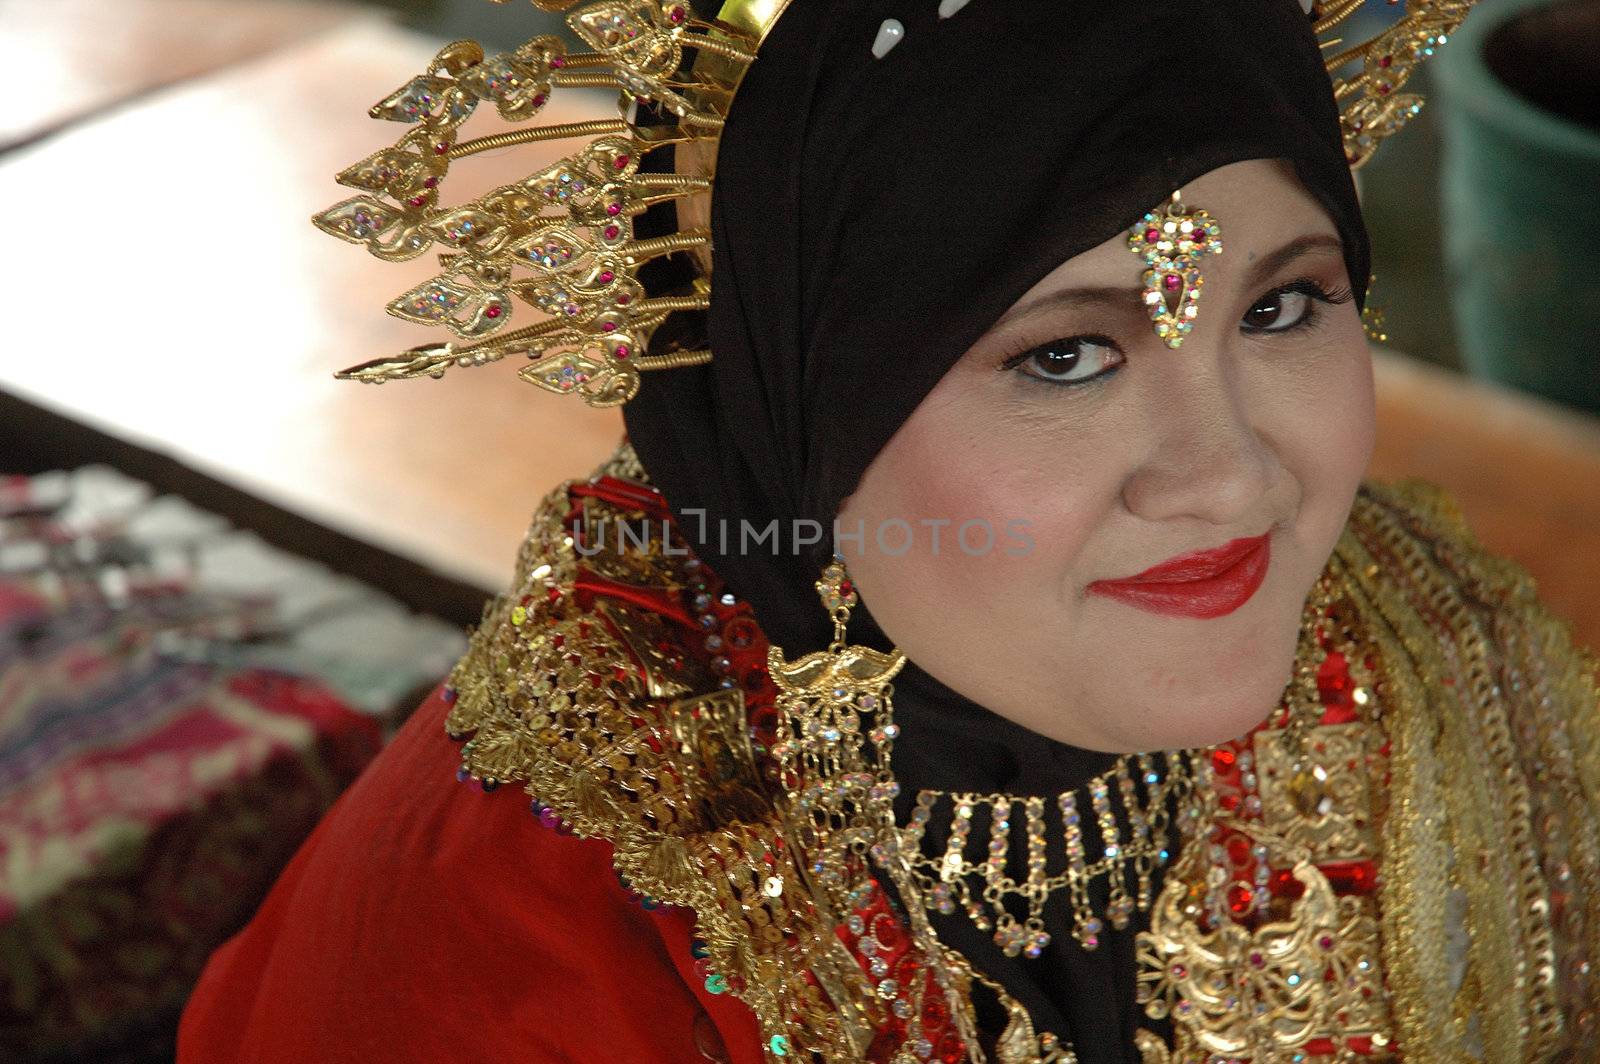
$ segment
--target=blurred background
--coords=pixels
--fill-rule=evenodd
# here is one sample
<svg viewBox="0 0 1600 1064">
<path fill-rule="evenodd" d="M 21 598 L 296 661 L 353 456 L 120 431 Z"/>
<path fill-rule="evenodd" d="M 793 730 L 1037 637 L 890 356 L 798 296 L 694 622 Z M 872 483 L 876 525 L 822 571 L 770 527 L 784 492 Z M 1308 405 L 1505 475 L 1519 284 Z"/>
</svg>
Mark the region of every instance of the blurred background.
<svg viewBox="0 0 1600 1064">
<path fill-rule="evenodd" d="M 391 0 L 389 7 L 283 0 L 0 0 L 0 59 L 18 87 L 0 116 L 0 188 L 10 209 L 3 262 L 13 319 L 0 356 L 0 1061 L 170 1061 L 177 1011 L 210 950 L 240 926 L 318 817 L 457 656 L 485 598 L 506 583 L 532 507 L 561 478 L 585 474 L 620 438 L 620 417 L 519 384 L 505 365 L 377 388 L 333 381 L 332 371 L 435 338 L 382 312 L 385 302 L 431 273 L 427 258 L 391 266 L 314 231 L 308 217 L 344 197 L 332 175 L 397 135 L 365 109 L 424 68 L 443 41 L 472 36 L 496 51 L 565 26 L 528 6 L 472 0 Z M 1375 477 L 1423 476 L 1449 488 L 1486 544 L 1526 566 L 1583 643 L 1600 646 L 1600 290 L 1588 276 L 1600 182 L 1600 0 L 1488 0 L 1411 86 L 1429 106 L 1359 174 L 1375 248 L 1380 431 Z M 554 142 L 487 153 L 450 174 L 460 199 L 529 174 L 572 148 Z M 593 91 L 564 89 L 544 111 L 551 122 L 609 114 L 615 102 Z M 1363 38 L 1404 5 L 1372 0 L 1348 34 Z"/>
</svg>

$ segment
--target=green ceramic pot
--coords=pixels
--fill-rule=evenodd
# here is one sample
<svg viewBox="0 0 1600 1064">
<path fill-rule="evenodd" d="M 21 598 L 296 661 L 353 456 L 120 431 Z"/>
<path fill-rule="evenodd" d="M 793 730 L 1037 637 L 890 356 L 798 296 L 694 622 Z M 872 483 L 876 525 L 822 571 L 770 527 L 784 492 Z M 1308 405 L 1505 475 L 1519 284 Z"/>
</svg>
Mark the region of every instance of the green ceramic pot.
<svg viewBox="0 0 1600 1064">
<path fill-rule="evenodd" d="M 1445 141 L 1442 220 L 1455 321 L 1468 370 L 1600 414 L 1600 243 L 1595 236 L 1600 218 L 1600 0 L 1484 0 L 1439 55 L 1436 62 Z"/>
</svg>

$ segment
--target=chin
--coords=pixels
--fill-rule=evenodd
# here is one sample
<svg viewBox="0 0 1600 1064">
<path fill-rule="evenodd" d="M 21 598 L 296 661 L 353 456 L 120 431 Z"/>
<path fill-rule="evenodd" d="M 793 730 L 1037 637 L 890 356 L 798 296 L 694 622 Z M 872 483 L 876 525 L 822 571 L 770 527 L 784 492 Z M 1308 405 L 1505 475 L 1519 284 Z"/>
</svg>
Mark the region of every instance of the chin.
<svg viewBox="0 0 1600 1064">
<path fill-rule="evenodd" d="M 1245 736 L 1275 712 L 1293 672 L 1292 656 L 1278 670 L 1263 668 L 1259 661 L 1253 664 L 1247 676 L 1225 676 L 1215 690 L 1192 692 L 1147 703 L 1131 714 L 1124 713 L 1106 723 L 1105 735 L 1113 738 L 1119 752 L 1166 750 L 1209 747 Z"/>
<path fill-rule="evenodd" d="M 1209 747 L 1233 740 L 1245 735 L 1269 718 L 1278 705 L 1278 695 L 1263 699 L 1238 700 L 1215 707 L 1203 716 L 1195 716 L 1181 722 L 1174 722 L 1171 735 L 1163 745 L 1169 749 L 1179 747 Z"/>
<path fill-rule="evenodd" d="M 1211 702 L 1208 714 L 1190 717 L 1188 730 L 1192 736 L 1185 745 L 1192 746 L 1210 746 L 1242 737 L 1265 721 L 1278 707 L 1293 675 L 1293 656 L 1284 657 L 1281 668 L 1275 670 L 1255 668 L 1249 678 L 1237 678 L 1226 695 Z"/>
<path fill-rule="evenodd" d="M 1181 716 L 1173 716 L 1171 707 L 1162 707 L 1159 714 L 1146 717 L 1141 726 L 1130 728 L 1125 723 L 1115 731 L 1115 749 L 1108 752 L 1140 752 L 1210 747 L 1236 739 L 1248 733 L 1268 718 L 1276 707 L 1276 702 L 1237 701 L 1226 705 L 1189 706 Z"/>
</svg>

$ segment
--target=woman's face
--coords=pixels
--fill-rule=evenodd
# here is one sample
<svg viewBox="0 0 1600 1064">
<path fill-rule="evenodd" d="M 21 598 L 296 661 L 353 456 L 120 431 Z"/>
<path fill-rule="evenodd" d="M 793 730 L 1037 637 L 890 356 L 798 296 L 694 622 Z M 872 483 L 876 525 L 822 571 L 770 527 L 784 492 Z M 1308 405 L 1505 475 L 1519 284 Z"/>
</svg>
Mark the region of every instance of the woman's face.
<svg viewBox="0 0 1600 1064">
<path fill-rule="evenodd" d="M 1303 603 L 1337 540 L 1373 447 L 1374 415 L 1370 359 L 1334 226 L 1283 163 L 1252 160 L 1219 168 L 1184 187 L 1185 206 L 1207 210 L 1220 227 L 1224 252 L 1203 257 L 1204 291 L 1194 329 L 1176 351 L 1157 337 L 1141 298 L 1143 264 L 1120 235 L 1063 263 L 1025 294 L 946 375 L 873 461 L 839 513 L 842 529 L 866 528 L 864 542 L 842 545 L 853 580 L 886 633 L 923 669 L 977 703 L 1049 737 L 1099 751 L 1129 751 L 1207 745 L 1244 734 L 1272 712 L 1290 675 Z M 1215 552 L 1149 573 L 1152 567 L 1197 552 Z M 873 530 L 893 527 L 881 549 Z"/>
</svg>

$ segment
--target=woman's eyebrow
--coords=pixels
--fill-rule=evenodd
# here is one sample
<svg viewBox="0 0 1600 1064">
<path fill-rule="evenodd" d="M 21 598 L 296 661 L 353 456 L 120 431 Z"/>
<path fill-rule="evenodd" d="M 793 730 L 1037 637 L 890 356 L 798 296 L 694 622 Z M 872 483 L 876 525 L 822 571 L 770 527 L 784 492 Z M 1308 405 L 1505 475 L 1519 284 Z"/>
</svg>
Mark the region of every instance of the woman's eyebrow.
<svg viewBox="0 0 1600 1064">
<path fill-rule="evenodd" d="M 1119 311 L 1134 310 L 1142 313 L 1144 289 L 1137 287 L 1092 286 L 1061 289 L 1045 293 L 1005 313 L 996 324 L 997 327 L 1052 309 L 1081 309 L 1087 307 L 1102 307 Z"/>
<path fill-rule="evenodd" d="M 1247 288 L 1253 288 L 1264 283 L 1274 274 L 1293 261 L 1309 253 L 1329 251 L 1343 254 L 1343 241 L 1337 236 L 1327 231 L 1299 236 L 1270 253 L 1253 261 L 1247 280 Z"/>
</svg>

